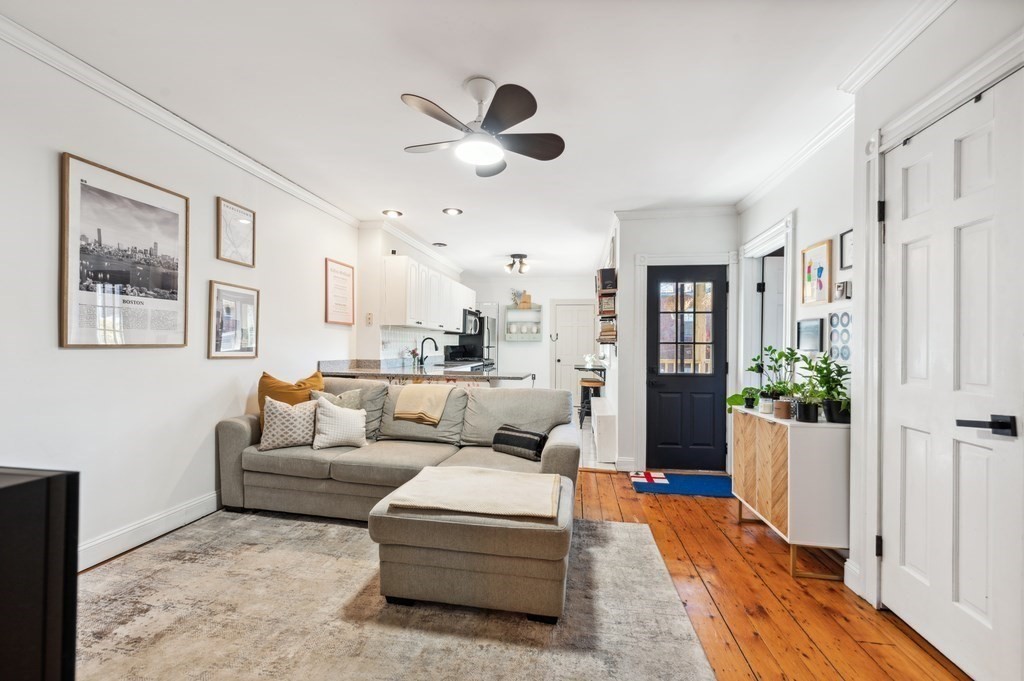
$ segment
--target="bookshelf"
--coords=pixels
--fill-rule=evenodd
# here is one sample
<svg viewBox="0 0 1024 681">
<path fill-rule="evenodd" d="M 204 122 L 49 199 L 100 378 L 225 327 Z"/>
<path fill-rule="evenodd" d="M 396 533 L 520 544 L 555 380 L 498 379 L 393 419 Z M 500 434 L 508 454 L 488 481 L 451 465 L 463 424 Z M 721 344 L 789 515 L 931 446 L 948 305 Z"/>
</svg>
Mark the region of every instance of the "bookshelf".
<svg viewBox="0 0 1024 681">
<path fill-rule="evenodd" d="M 617 273 L 614 268 L 598 270 L 595 280 L 597 300 L 597 326 L 598 334 L 596 340 L 600 345 L 615 345 L 617 341 Z"/>
</svg>

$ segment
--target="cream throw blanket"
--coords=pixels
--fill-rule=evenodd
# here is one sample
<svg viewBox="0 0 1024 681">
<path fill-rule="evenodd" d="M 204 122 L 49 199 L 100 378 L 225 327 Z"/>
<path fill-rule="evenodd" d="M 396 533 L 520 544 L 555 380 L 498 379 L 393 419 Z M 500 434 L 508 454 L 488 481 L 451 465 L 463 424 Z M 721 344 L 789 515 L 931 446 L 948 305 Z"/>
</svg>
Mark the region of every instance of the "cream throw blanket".
<svg viewBox="0 0 1024 681">
<path fill-rule="evenodd" d="M 426 425 L 437 426 L 441 419 L 449 395 L 454 386 L 449 384 L 414 384 L 403 386 L 396 401 L 394 419 L 413 421 Z"/>
<path fill-rule="evenodd" d="M 465 513 L 501 516 L 520 516 L 552 519 L 557 516 L 560 485 L 560 475 L 516 472 L 470 467 L 427 467 L 389 496 L 389 507 L 441 510 Z"/>
</svg>

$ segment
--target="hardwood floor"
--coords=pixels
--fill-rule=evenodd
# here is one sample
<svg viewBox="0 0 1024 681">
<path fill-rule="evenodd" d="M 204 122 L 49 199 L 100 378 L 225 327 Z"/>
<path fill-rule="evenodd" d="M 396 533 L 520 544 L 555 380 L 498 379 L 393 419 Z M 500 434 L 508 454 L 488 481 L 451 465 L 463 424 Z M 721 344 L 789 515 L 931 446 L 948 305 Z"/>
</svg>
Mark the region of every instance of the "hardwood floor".
<svg viewBox="0 0 1024 681">
<path fill-rule="evenodd" d="M 719 679 L 893 679 L 970 679 L 892 613 L 877 611 L 838 582 L 792 578 L 788 573 L 789 547 L 762 524 L 736 524 L 736 500 L 636 493 L 624 473 L 580 471 L 576 495 L 575 517 L 595 520 L 648 523 L 680 597 Z M 816 551 L 802 552 L 801 568 L 821 572 L 836 572 L 836 566 Z"/>
</svg>

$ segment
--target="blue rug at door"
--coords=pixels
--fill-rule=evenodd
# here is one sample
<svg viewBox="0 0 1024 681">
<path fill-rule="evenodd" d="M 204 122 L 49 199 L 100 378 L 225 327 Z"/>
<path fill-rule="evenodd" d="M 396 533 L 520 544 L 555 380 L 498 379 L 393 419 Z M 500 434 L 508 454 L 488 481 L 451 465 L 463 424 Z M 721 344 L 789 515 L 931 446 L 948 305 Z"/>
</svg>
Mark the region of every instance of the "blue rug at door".
<svg viewBox="0 0 1024 681">
<path fill-rule="evenodd" d="M 732 496 L 732 490 L 731 477 L 718 475 L 695 475 L 649 472 L 640 472 L 629 475 L 635 491 L 642 493 L 669 494 L 692 496 L 715 497 L 727 498 Z"/>
</svg>

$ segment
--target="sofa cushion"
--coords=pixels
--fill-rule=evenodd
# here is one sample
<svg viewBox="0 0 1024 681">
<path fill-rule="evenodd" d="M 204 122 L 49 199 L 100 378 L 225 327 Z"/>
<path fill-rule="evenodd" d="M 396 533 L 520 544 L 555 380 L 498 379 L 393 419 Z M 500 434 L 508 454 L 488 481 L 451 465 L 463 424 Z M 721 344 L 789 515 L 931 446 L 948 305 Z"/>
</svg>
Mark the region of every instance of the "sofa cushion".
<svg viewBox="0 0 1024 681">
<path fill-rule="evenodd" d="M 438 465 L 456 453 L 458 448 L 450 444 L 406 441 L 390 441 L 382 440 L 361 448 L 346 451 L 332 460 L 330 466 L 330 477 L 338 481 L 374 485 L 397 487 L 409 481 L 425 467 Z"/>
<path fill-rule="evenodd" d="M 242 451 L 242 470 L 318 479 L 330 478 L 330 463 L 339 455 L 354 448 L 348 447 L 314 450 L 309 446 L 299 446 L 263 451 L 256 446 L 250 446 Z"/>
<path fill-rule="evenodd" d="M 435 426 L 394 419 L 396 403 L 404 386 L 398 385 L 388 386 L 388 394 L 385 403 L 379 438 L 385 439 L 446 443 L 458 445 L 460 441 L 467 402 L 467 391 L 461 388 L 454 388 L 449 395 L 440 422 Z"/>
<path fill-rule="evenodd" d="M 314 435 L 317 402 L 308 401 L 292 405 L 278 401 L 268 396 L 265 400 L 265 421 L 259 445 L 259 450 L 268 450 L 312 444 Z"/>
<path fill-rule="evenodd" d="M 360 447 L 367 446 L 365 426 L 366 410 L 347 408 L 337 406 L 326 397 L 317 398 L 315 433 L 312 444 L 314 449 L 318 450 L 340 446 L 349 446 Z"/>
<path fill-rule="evenodd" d="M 481 447 L 472 446 L 463 448 L 440 464 L 441 467 L 452 466 L 467 466 L 519 472 L 540 473 L 541 469 L 541 461 L 534 461 L 498 452 L 489 447 Z"/>
<path fill-rule="evenodd" d="M 291 405 L 310 401 L 310 390 L 324 390 L 324 377 L 317 371 L 310 376 L 293 384 L 274 377 L 264 371 L 258 383 L 258 406 L 260 410 L 260 420 L 262 426 L 264 419 L 264 404 L 267 397 Z"/>
<path fill-rule="evenodd" d="M 371 440 L 377 438 L 379 433 L 384 404 L 388 393 L 388 384 L 376 380 L 327 377 L 324 381 L 324 391 L 339 395 L 357 389 L 361 391 L 361 407 L 367 411 L 366 425 L 366 437 Z"/>
<path fill-rule="evenodd" d="M 558 516 L 552 519 L 530 518 L 515 518 L 396 507 L 391 509 L 388 495 L 379 501 L 369 513 L 369 529 L 370 538 L 379 544 L 390 544 L 482 554 L 552 560 L 561 560 L 568 554 L 572 534 L 574 495 L 572 483 L 563 477 L 560 481 Z"/>
<path fill-rule="evenodd" d="M 496 432 L 500 426 L 507 424 L 522 429 L 546 434 L 558 425 L 572 422 L 572 396 L 570 391 L 543 389 L 489 388 L 467 389 L 468 396 L 462 435 L 462 444 L 490 447 Z"/>
</svg>

